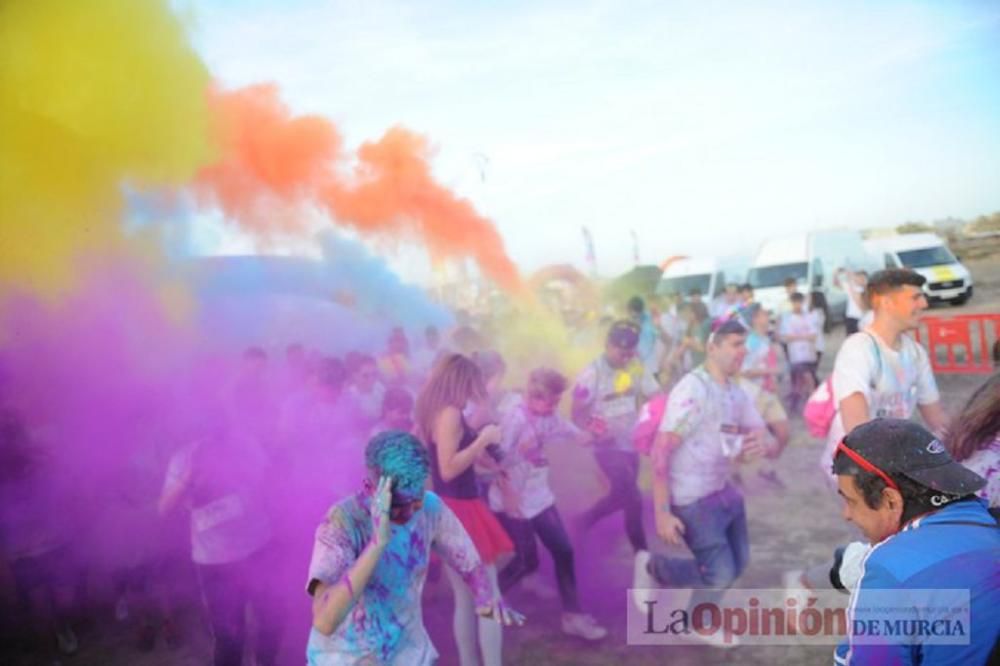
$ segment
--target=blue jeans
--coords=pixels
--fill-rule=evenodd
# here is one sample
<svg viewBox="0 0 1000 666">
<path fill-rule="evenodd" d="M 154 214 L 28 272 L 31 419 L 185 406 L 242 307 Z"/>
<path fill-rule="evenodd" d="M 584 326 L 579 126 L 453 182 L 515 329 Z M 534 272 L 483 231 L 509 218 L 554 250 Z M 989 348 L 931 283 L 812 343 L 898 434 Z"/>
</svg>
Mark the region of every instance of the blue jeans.
<svg viewBox="0 0 1000 666">
<path fill-rule="evenodd" d="M 672 511 L 684 524 L 684 540 L 694 556 L 694 560 L 671 558 L 661 555 L 654 555 L 650 565 L 650 572 L 660 584 L 674 588 L 699 588 L 706 591 L 693 595 L 692 607 L 703 601 L 717 601 L 745 569 L 749 561 L 749 541 L 744 502 L 740 493 L 730 484 L 722 489 L 686 506 L 673 506 Z"/>
</svg>

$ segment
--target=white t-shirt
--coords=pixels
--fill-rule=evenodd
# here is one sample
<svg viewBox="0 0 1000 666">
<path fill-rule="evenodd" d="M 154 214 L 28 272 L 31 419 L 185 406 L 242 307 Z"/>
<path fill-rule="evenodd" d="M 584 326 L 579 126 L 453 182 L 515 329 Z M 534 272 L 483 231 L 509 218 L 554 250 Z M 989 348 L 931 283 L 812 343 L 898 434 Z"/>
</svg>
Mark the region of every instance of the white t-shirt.
<svg viewBox="0 0 1000 666">
<path fill-rule="evenodd" d="M 271 523 L 267 513 L 261 505 L 260 487 L 258 483 L 266 471 L 266 460 L 263 452 L 252 439 L 242 439 L 240 449 L 241 459 L 231 463 L 239 466 L 238 480 L 221 488 L 199 492 L 197 481 L 183 489 L 187 494 L 190 513 L 191 553 L 193 563 L 205 565 L 225 564 L 242 561 L 266 545 L 272 536 Z M 178 491 L 183 479 L 199 475 L 195 462 L 203 443 L 197 442 L 181 449 L 170 458 L 162 493 L 172 494 Z"/>
<path fill-rule="evenodd" d="M 814 320 L 809 314 L 792 312 L 785 315 L 781 320 L 779 332 L 781 336 L 804 335 L 818 335 Z M 794 340 L 787 343 L 789 362 L 793 364 L 802 363 L 813 363 L 816 359 L 815 346 L 813 340 Z"/>
<path fill-rule="evenodd" d="M 850 336 L 845 340 L 837 354 L 831 379 L 837 411 L 831 426 L 821 464 L 827 474 L 832 475 L 831 467 L 834 449 L 845 433 L 838 406 L 842 400 L 855 393 L 864 394 L 870 418 L 888 417 L 906 419 L 911 418 L 917 406 L 937 403 L 940 397 L 928 356 L 924 348 L 906 333 L 900 337 L 900 347 L 898 351 L 888 347 L 875 332 L 863 331 Z"/>
<path fill-rule="evenodd" d="M 865 290 L 864 288 L 851 282 L 849 278 L 845 278 L 849 281 L 845 289 L 845 293 L 847 297 L 846 302 L 845 316 L 851 319 L 860 320 L 864 314 L 863 310 L 859 306 L 852 297 L 851 292 L 856 295 L 859 301 Z"/>
<path fill-rule="evenodd" d="M 601 446 L 629 452 L 634 451 L 632 443 L 632 431 L 639 417 L 640 402 L 658 391 L 660 387 L 651 372 L 635 361 L 625 368 L 613 368 L 603 355 L 585 368 L 577 380 L 573 390 L 573 402 L 590 408 L 592 414 L 606 422 L 607 434 L 597 443 Z"/>
<path fill-rule="evenodd" d="M 671 432 L 680 437 L 682 442 L 669 456 L 669 481 L 672 505 L 682 506 L 690 504 L 725 487 L 731 476 L 733 460 L 741 449 L 743 436 L 750 432 L 765 429 L 765 424 L 748 395 L 732 380 L 721 386 L 705 370 L 702 365 L 683 377 L 670 394 L 659 432 Z"/>
<path fill-rule="evenodd" d="M 328 637 L 312 628 L 307 645 L 307 661 L 312 666 L 330 666 L 380 664 L 403 666 L 423 666 L 433 664 L 438 655 L 423 625 L 421 599 L 432 549 L 465 578 L 481 567 L 481 561 L 467 533 L 451 510 L 432 492 L 426 491 L 422 508 L 404 525 L 392 525 L 390 540 L 365 588 L 357 591 L 358 598 L 339 627 Z M 328 520 L 318 527 L 309 568 L 307 586 L 314 580 L 333 585 L 349 570 L 371 539 L 371 517 L 357 498 L 352 496 L 338 503 L 331 509 Z"/>
<path fill-rule="evenodd" d="M 490 484 L 488 496 L 491 511 L 505 513 L 514 519 L 532 519 L 554 504 L 555 498 L 549 483 L 549 465 L 544 456 L 544 446 L 560 439 L 566 440 L 580 437 L 581 431 L 559 415 L 539 416 L 530 414 L 523 399 L 519 397 L 517 402 L 504 411 L 501 421 L 502 440 L 500 445 L 504 455 L 501 466 L 505 473 L 504 480 L 497 479 Z"/>
</svg>

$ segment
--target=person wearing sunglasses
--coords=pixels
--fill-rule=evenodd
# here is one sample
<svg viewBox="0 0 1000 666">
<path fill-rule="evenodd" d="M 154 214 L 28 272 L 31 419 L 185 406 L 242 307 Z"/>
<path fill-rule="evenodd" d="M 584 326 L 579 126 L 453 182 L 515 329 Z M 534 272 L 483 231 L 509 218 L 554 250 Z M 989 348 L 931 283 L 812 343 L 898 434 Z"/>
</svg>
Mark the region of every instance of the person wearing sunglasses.
<svg viewBox="0 0 1000 666">
<path fill-rule="evenodd" d="M 473 592 L 478 615 L 506 625 L 523 623 L 524 617 L 506 606 L 495 590 L 471 540 L 457 518 L 435 493 L 424 490 L 431 464 L 426 448 L 411 433 L 389 430 L 372 437 L 364 452 L 368 474 L 359 492 L 335 504 L 317 530 L 306 590 L 313 600 L 313 624 L 307 646 L 308 664 L 317 666 L 371 663 L 416 666 L 434 663 L 438 655 L 424 627 L 421 608 L 421 596 L 432 548 Z"/>
<path fill-rule="evenodd" d="M 833 463 L 845 519 L 855 524 L 872 545 L 860 562 L 860 579 L 851 593 L 847 639 L 836 649 L 836 664 L 995 664 L 1000 653 L 1000 530 L 985 501 L 974 494 L 986 484 L 984 479 L 954 460 L 935 435 L 912 421 L 882 417 L 857 427 L 837 445 Z M 868 627 L 898 618 L 879 612 L 888 590 L 895 607 L 914 608 L 926 625 L 915 624 L 906 635 L 874 640 Z M 954 635 L 959 616 L 951 615 L 941 597 L 955 590 L 968 591 L 969 614 L 957 645 L 934 640 L 946 628 Z"/>
</svg>

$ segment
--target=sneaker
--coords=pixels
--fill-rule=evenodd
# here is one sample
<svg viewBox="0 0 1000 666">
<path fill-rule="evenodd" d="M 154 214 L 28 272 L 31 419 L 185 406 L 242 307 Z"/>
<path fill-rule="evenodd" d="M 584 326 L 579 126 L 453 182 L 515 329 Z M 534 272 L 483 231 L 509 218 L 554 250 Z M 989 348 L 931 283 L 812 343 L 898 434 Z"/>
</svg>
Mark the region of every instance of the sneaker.
<svg viewBox="0 0 1000 666">
<path fill-rule="evenodd" d="M 784 595 L 786 599 L 794 599 L 798 608 L 806 608 L 810 590 L 804 579 L 804 570 L 790 570 L 783 574 L 782 579 L 784 591 Z M 791 615 L 789 614 L 787 621 L 786 630 L 790 636 L 796 634 Z"/>
<path fill-rule="evenodd" d="M 65 655 L 72 655 L 76 653 L 79 647 L 78 640 L 72 628 L 67 627 L 57 632 L 57 639 L 59 650 Z"/>
<path fill-rule="evenodd" d="M 126 597 L 124 596 L 119 597 L 115 606 L 115 617 L 118 622 L 123 622 L 129 618 L 129 606 Z"/>
<path fill-rule="evenodd" d="M 655 590 L 659 587 L 657 582 L 651 573 L 650 568 L 651 554 L 645 550 L 640 550 L 635 553 L 632 587 L 632 597 L 635 607 L 642 612 L 647 610 L 646 602 L 654 600 Z"/>
<path fill-rule="evenodd" d="M 592 641 L 600 640 L 607 636 L 607 630 L 599 625 L 593 617 L 589 615 L 580 613 L 563 613 L 561 623 L 563 632 L 569 635 L 578 637 Z"/>
</svg>

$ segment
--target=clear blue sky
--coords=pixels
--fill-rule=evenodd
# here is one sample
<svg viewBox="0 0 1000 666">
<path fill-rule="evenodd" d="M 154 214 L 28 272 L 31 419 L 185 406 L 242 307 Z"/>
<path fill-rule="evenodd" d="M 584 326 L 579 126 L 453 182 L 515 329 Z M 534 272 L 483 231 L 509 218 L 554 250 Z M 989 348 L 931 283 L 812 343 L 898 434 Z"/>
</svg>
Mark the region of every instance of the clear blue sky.
<svg viewBox="0 0 1000 666">
<path fill-rule="evenodd" d="M 556 260 L 582 264 L 581 224 L 593 229 L 601 272 L 612 273 L 631 264 L 630 228 L 638 233 L 643 261 L 657 261 L 671 254 L 748 254 L 767 236 L 812 228 L 888 226 L 908 220 L 971 216 L 1000 209 L 1000 2 L 859 2 L 848 0 L 818 2 L 444 2 L 180 0 L 174 3 L 195 20 L 195 43 L 216 76 L 227 86 L 277 81 L 293 109 L 325 114 L 339 125 L 351 146 L 375 137 L 396 123 L 427 134 L 436 146 L 435 173 L 496 222 L 514 259 L 528 270 Z"/>
</svg>

